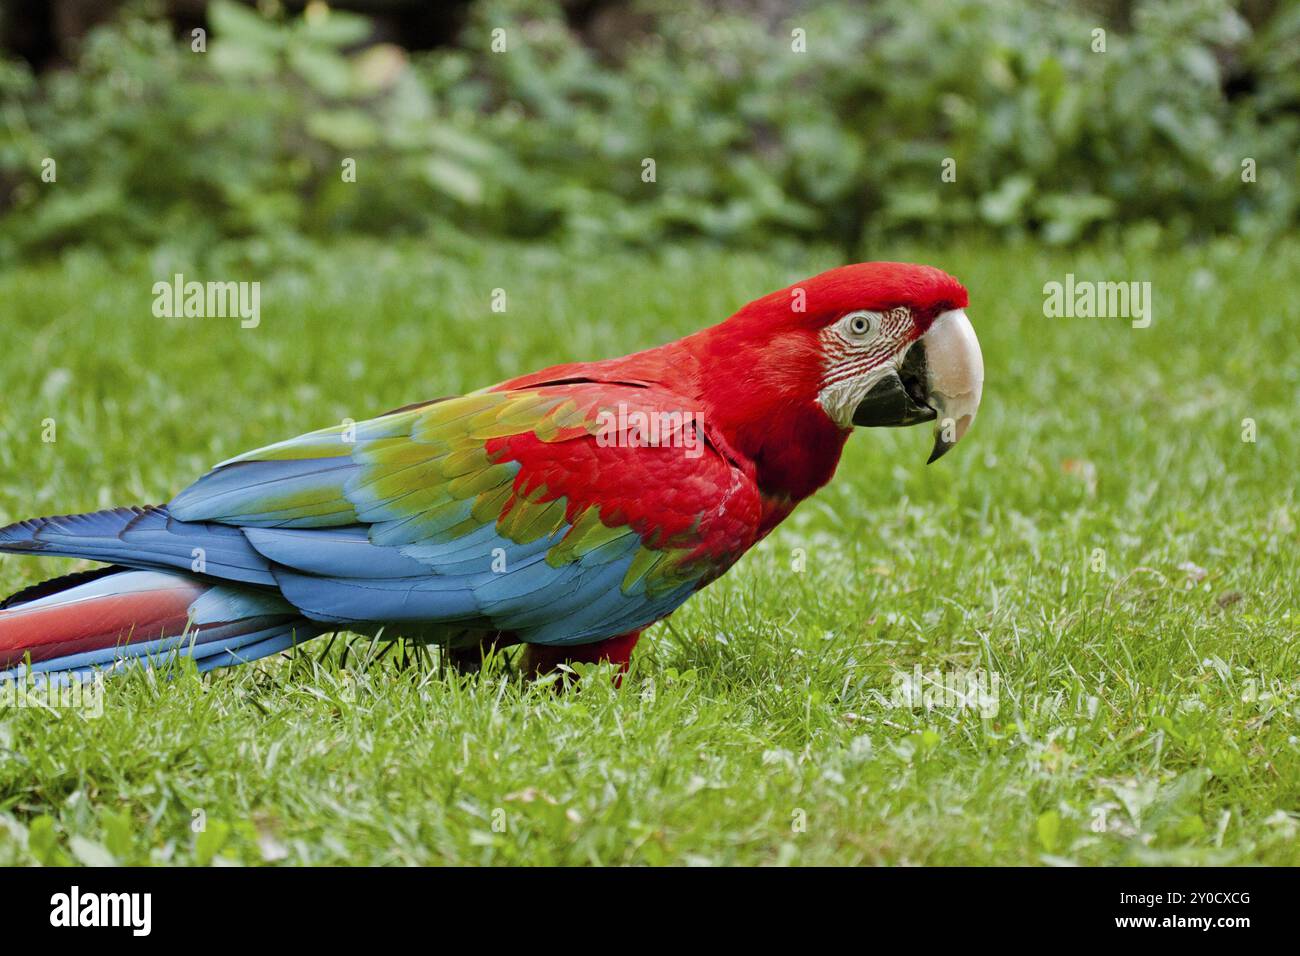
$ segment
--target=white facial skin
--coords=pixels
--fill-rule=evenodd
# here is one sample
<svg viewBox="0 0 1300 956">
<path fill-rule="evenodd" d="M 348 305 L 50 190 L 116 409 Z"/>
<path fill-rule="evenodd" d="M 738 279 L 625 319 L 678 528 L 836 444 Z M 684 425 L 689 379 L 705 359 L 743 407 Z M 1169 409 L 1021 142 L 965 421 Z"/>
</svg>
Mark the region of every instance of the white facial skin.
<svg viewBox="0 0 1300 956">
<path fill-rule="evenodd" d="M 914 328 L 909 311 L 902 307 L 883 312 L 857 310 L 849 313 L 822 331 L 821 335 L 827 366 L 818 401 L 831 419 L 843 428 L 853 428 L 852 417 L 858 405 L 880 378 L 897 367 L 906 353 Z"/>
</svg>

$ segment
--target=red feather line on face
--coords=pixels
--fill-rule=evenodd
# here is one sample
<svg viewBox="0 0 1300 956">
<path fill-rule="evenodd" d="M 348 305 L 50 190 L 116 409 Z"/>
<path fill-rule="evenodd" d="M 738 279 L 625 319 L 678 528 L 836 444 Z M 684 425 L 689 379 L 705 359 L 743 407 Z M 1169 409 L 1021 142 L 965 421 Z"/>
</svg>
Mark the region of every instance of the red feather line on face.
<svg viewBox="0 0 1300 956">
<path fill-rule="evenodd" d="M 908 307 L 895 307 L 883 313 L 878 339 L 870 349 L 849 343 L 838 334 L 834 325 L 822 331 L 822 339 L 827 356 L 825 377 L 821 385 L 825 388 L 858 376 L 900 355 L 923 333 Z M 924 322 L 927 329 L 932 322 L 932 316 Z"/>
</svg>

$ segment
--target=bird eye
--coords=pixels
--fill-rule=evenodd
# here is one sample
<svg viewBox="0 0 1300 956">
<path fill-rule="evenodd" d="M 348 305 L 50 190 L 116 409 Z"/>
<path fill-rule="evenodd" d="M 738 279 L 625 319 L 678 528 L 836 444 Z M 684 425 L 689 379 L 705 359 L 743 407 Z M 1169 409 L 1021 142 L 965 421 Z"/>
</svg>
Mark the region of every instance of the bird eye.
<svg viewBox="0 0 1300 956">
<path fill-rule="evenodd" d="M 864 339 L 873 333 L 877 326 L 877 318 L 874 314 L 865 311 L 851 313 L 844 319 L 844 327 L 849 336 L 855 339 Z"/>
</svg>

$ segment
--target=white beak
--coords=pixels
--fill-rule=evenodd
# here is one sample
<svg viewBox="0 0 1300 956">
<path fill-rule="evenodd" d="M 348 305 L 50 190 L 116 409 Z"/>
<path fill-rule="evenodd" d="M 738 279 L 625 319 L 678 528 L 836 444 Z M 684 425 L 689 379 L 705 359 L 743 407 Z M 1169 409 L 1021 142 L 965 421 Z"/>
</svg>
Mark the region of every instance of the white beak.
<svg viewBox="0 0 1300 956">
<path fill-rule="evenodd" d="M 888 368 L 859 401 L 852 416 L 853 424 L 868 427 L 902 427 L 929 421 L 936 421 L 935 444 L 928 462 L 933 462 L 959 441 L 972 424 L 980 404 L 984 376 L 981 350 L 973 329 L 963 310 L 957 309 L 940 314 L 925 333 L 910 346 L 897 367 Z"/>
<path fill-rule="evenodd" d="M 927 391 L 930 404 L 937 413 L 934 448 L 928 461 L 933 462 L 959 441 L 969 429 L 975 418 L 980 404 L 984 375 L 982 353 L 972 325 L 962 309 L 941 313 L 917 345 L 924 345 L 927 370 Z"/>
</svg>

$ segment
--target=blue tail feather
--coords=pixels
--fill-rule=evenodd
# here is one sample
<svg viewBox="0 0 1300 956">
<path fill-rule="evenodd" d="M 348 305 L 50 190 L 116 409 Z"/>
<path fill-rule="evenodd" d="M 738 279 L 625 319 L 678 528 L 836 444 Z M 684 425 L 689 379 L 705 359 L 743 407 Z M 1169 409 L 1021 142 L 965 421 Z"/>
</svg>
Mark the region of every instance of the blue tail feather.
<svg viewBox="0 0 1300 956">
<path fill-rule="evenodd" d="M 153 506 L 145 508 L 120 508 L 97 512 L 30 519 L 0 529 L 0 551 L 81 558 L 143 569 L 197 571 L 228 580 L 274 587 L 269 561 L 257 552 L 238 528 L 215 524 L 178 521 L 163 507 Z"/>
</svg>

